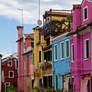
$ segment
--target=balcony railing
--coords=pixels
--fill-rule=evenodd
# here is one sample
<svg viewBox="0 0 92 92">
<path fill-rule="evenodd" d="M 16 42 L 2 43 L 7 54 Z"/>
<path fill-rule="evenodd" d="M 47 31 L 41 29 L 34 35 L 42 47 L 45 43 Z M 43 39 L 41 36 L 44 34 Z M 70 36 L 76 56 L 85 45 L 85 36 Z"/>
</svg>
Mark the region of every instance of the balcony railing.
<svg viewBox="0 0 92 92">
<path fill-rule="evenodd" d="M 45 63 L 40 66 L 41 70 L 44 70 L 42 71 L 49 69 L 50 69 L 52 68 L 52 64 L 47 62 Z"/>
</svg>

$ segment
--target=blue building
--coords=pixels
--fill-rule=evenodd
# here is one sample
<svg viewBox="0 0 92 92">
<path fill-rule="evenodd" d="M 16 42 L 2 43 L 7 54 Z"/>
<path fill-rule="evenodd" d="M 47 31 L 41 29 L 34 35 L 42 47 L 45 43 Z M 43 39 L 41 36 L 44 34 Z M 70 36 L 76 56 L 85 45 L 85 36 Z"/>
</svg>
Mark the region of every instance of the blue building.
<svg viewBox="0 0 92 92">
<path fill-rule="evenodd" d="M 54 89 L 61 89 L 66 88 L 67 90 L 69 86 L 69 82 L 70 78 L 69 80 L 70 76 L 69 78 L 70 74 L 70 59 L 71 61 L 70 56 L 70 37 L 66 37 L 66 36 L 68 33 L 69 32 L 65 33 L 57 37 L 52 40 L 52 51 L 53 65 L 53 83 Z"/>
</svg>

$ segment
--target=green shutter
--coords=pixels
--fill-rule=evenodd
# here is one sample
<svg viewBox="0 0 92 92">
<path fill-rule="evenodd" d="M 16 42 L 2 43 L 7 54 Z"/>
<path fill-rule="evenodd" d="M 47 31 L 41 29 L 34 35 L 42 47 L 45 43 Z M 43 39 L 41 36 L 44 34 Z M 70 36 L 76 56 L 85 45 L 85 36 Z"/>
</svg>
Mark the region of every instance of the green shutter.
<svg viewBox="0 0 92 92">
<path fill-rule="evenodd" d="M 56 89 L 58 89 L 58 76 L 56 74 Z"/>
<path fill-rule="evenodd" d="M 64 58 L 64 43 L 61 43 L 61 58 Z"/>
<path fill-rule="evenodd" d="M 55 47 L 55 60 L 57 60 L 57 44 Z"/>
<path fill-rule="evenodd" d="M 69 41 L 66 41 L 66 57 L 69 57 Z"/>
</svg>

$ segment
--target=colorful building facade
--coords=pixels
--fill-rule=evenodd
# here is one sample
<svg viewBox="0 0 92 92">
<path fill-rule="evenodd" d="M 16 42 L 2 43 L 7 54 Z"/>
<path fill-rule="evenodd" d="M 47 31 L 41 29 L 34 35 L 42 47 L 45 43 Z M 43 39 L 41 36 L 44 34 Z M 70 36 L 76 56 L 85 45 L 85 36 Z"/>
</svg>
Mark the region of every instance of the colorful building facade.
<svg viewBox="0 0 92 92">
<path fill-rule="evenodd" d="M 17 90 L 17 79 L 18 73 L 17 75 L 18 64 L 18 60 L 16 55 L 11 55 L 7 57 L 2 59 L 2 66 L 1 64 L 2 68 L 2 92 L 7 92 L 8 88 L 12 86 L 14 86 Z"/>
<path fill-rule="evenodd" d="M 62 30 L 60 30 L 65 28 L 68 29 L 71 27 L 69 26 L 66 27 L 65 25 L 69 24 L 64 22 L 66 21 L 61 22 L 61 20 L 65 20 L 66 16 L 70 16 L 72 14 L 68 13 L 60 12 L 52 10 L 48 10 L 50 11 L 46 11 L 43 17 L 44 21 L 44 23 L 42 24 L 44 24 L 41 28 L 39 27 L 35 27 L 34 30 L 34 62 L 36 65 L 36 70 L 35 75 L 34 86 L 37 86 L 37 88 L 39 84 L 40 87 L 49 88 L 53 88 L 53 67 L 52 62 L 53 64 L 52 59 L 52 42 L 51 40 L 55 37 L 61 33 L 62 33 Z"/>
<path fill-rule="evenodd" d="M 33 60 L 33 54 L 34 40 L 34 34 L 24 34 L 24 39 L 25 37 L 24 42 L 24 55 L 23 53 L 24 61 L 24 92 L 28 92 L 31 91 L 31 90 L 33 86 L 34 80 L 34 76 L 35 68 Z"/>
<path fill-rule="evenodd" d="M 69 90 L 70 85 L 69 87 L 70 70 L 70 59 L 71 61 L 70 54 L 70 37 L 66 37 L 67 31 L 65 34 L 61 34 L 61 35 L 56 37 L 56 38 L 53 39 L 53 43 L 52 47 L 53 51 L 52 50 L 53 54 L 53 81 L 54 89 L 62 89 Z M 67 76 L 67 80 L 64 78 L 66 78 Z M 65 82 L 67 81 L 67 83 Z M 67 85 L 64 85 L 65 84 Z"/>
<path fill-rule="evenodd" d="M 80 5 L 73 5 L 73 31 L 74 32 L 70 33 L 71 37 L 71 70 L 72 78 L 73 86 L 72 88 L 73 92 L 92 92 L 92 86 L 91 88 L 92 80 L 91 82 L 92 70 L 92 15 L 91 11 L 92 7 L 92 1 L 90 0 L 83 0 L 82 4 Z"/>
</svg>

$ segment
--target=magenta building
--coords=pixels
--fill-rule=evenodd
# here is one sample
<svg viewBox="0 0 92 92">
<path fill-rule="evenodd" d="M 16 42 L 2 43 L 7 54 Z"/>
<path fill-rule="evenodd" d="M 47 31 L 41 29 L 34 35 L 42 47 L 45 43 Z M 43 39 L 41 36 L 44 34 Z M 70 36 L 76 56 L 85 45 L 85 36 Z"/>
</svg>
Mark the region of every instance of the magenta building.
<svg viewBox="0 0 92 92">
<path fill-rule="evenodd" d="M 73 29 L 72 33 L 69 34 L 70 37 L 71 35 L 71 42 L 70 40 L 71 44 L 71 68 L 72 80 L 73 86 L 72 88 L 73 92 L 92 92 L 92 83 L 91 79 L 92 75 L 92 0 L 83 0 L 81 4 L 73 5 Z"/>
</svg>

